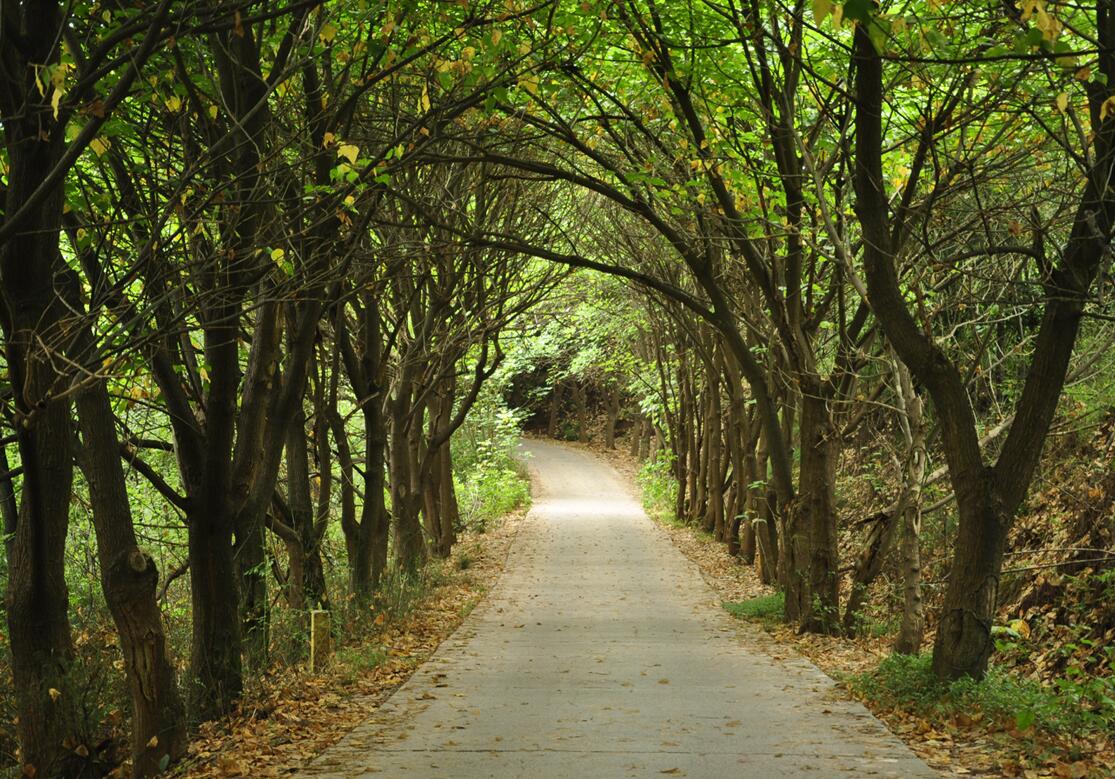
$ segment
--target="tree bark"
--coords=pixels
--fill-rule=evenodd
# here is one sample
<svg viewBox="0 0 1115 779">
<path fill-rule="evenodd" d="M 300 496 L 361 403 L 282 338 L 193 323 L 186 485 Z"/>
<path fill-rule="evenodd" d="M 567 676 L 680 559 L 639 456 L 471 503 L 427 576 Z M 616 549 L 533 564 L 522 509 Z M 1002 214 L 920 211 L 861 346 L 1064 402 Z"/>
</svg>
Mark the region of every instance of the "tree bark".
<svg viewBox="0 0 1115 779">
<path fill-rule="evenodd" d="M 119 456 L 114 417 L 106 387 L 100 380 L 78 395 L 77 406 L 83 445 L 83 467 L 90 495 L 103 590 L 119 636 L 132 702 L 132 776 L 153 777 L 186 754 L 187 740 L 185 709 L 179 694 L 174 668 L 168 657 L 162 614 L 157 602 L 158 572 L 153 559 L 139 548 L 134 530 L 125 480 Z"/>
<path fill-rule="evenodd" d="M 422 411 L 411 408 L 415 394 L 416 359 L 414 355 L 404 354 L 403 363 L 396 378 L 391 408 L 390 455 L 389 459 L 391 504 L 395 533 L 395 563 L 399 570 L 408 573 L 415 573 L 426 560 L 426 549 L 420 519 L 423 497 L 417 487 L 417 466 L 419 437 L 411 427 L 421 425 Z"/>
<path fill-rule="evenodd" d="M 895 644 L 895 652 L 915 655 L 920 651 L 924 628 L 924 614 L 921 584 L 920 536 L 921 514 L 921 493 L 928 458 L 922 399 L 916 393 L 909 370 L 899 359 L 894 358 L 892 364 L 896 380 L 897 403 L 901 416 L 899 422 L 907 447 L 904 478 L 905 501 L 901 505 L 901 552 L 904 601 L 902 621 Z"/>
<path fill-rule="evenodd" d="M 69 399 L 54 397 L 65 388 L 65 379 L 55 368 L 59 357 L 68 351 L 66 312 L 54 287 L 54 275 L 64 266 L 58 249 L 64 189 L 60 184 L 36 203 L 11 236 L 0 245 L 0 312 L 6 343 L 6 358 L 15 411 L 14 425 L 23 473 L 18 517 L 8 559 L 7 618 L 22 763 L 44 777 L 58 775 L 78 744 L 75 731 L 79 709 L 78 690 L 68 682 L 73 649 L 68 614 L 69 599 L 65 576 L 65 549 L 73 480 L 72 444 L 74 435 Z M 64 128 L 55 123 L 38 98 L 32 100 L 28 62 L 55 63 L 59 10 L 46 3 L 43 9 L 25 12 L 35 17 L 20 50 L 6 40 L 1 55 L 12 88 L 28 99 L 16 107 L 5 100 L 4 136 L 8 162 L 5 215 L 15 214 L 60 162 L 65 146 Z M 14 22 L 20 12 L 12 11 L 5 23 Z"/>
</svg>

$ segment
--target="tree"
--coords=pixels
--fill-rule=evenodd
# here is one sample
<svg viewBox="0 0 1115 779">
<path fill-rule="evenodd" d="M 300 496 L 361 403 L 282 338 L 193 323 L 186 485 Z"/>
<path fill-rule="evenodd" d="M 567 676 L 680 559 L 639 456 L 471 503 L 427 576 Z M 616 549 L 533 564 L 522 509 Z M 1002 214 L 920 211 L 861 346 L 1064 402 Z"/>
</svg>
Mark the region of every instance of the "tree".
<svg viewBox="0 0 1115 779">
<path fill-rule="evenodd" d="M 1107 117 L 1106 103 L 1112 94 L 1104 82 L 1115 75 L 1115 61 L 1110 54 L 1115 18 L 1102 3 L 1092 16 L 1077 20 L 1096 32 L 1097 59 L 1096 76 L 1085 83 L 1092 134 L 1088 148 L 1076 150 L 1084 181 L 1065 247 L 1055 259 L 1038 258 L 1042 299 L 1034 304 L 1041 311 L 1033 351 L 1005 442 L 991 464 L 986 463 L 976 420 L 958 365 L 917 323 L 904 294 L 895 260 L 910 215 L 902 208 L 892 215 L 883 168 L 884 61 L 874 33 L 884 22 L 867 9 L 857 16 L 854 56 L 856 96 L 856 212 L 864 234 L 863 261 L 871 306 L 899 356 L 930 394 L 942 427 L 942 442 L 960 515 L 960 527 L 943 611 L 934 648 L 934 671 L 944 678 L 983 675 L 993 646 L 990 634 L 1007 531 L 1031 483 L 1062 390 L 1085 306 L 1111 240 L 1113 201 L 1106 183 L 1113 172 L 1115 123 Z M 936 115 L 926 115 L 911 180 L 915 182 L 935 138 L 948 126 L 953 106 L 946 103 Z"/>
</svg>

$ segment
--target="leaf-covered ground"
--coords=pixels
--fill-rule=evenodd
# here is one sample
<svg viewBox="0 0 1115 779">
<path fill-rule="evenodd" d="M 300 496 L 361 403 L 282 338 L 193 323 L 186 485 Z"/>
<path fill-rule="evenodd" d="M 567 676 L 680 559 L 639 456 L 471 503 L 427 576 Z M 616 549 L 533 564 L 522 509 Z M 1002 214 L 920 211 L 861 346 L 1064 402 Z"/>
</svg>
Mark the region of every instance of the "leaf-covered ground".
<svg viewBox="0 0 1115 779">
<path fill-rule="evenodd" d="M 365 719 L 450 635 L 478 602 L 502 570 L 506 555 L 524 514 L 518 512 L 492 525 L 485 533 L 464 535 L 450 560 L 436 563 L 429 573 L 434 584 L 402 620 L 384 622 L 365 640 L 340 646 L 333 662 L 321 674 L 290 668 L 268 674 L 260 685 L 250 691 L 232 720 L 206 724 L 191 743 L 189 758 L 174 774 L 183 779 L 212 779 L 242 776 L 262 778 L 290 775 Z"/>
</svg>

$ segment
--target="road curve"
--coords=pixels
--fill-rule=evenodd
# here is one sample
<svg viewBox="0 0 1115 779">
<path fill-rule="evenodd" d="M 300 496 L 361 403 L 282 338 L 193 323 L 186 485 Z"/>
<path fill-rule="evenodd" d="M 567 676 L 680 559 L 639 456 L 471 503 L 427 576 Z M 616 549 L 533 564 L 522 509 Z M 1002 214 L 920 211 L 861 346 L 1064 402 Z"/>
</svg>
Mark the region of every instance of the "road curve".
<svg viewBox="0 0 1115 779">
<path fill-rule="evenodd" d="M 299 774 L 317 779 L 389 777 L 404 779 L 600 779 L 679 776 L 704 779 L 802 777 L 937 777 L 861 705 L 841 699 L 828 677 L 799 656 L 775 660 L 725 613 L 695 567 L 655 528 L 613 468 L 586 452 L 551 442 L 531 441 L 525 445 L 534 488 L 534 505 L 510 552 L 507 568 L 489 597 L 378 712 Z"/>
</svg>

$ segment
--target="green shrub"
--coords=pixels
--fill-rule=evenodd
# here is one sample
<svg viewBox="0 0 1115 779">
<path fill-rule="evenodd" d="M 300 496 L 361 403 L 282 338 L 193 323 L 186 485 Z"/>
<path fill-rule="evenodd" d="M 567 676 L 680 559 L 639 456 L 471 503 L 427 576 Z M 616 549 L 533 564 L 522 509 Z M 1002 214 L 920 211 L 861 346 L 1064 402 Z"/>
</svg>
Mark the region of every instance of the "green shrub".
<svg viewBox="0 0 1115 779">
<path fill-rule="evenodd" d="M 457 477 L 456 485 L 459 509 L 464 526 L 482 533 L 489 523 L 502 516 L 529 504 L 530 496 L 529 483 L 516 469 L 509 467 L 490 468 L 479 464 L 473 470 Z"/>
<path fill-rule="evenodd" d="M 674 514 L 677 485 L 672 473 L 672 462 L 670 456 L 660 452 L 657 457 L 644 463 L 636 479 L 641 489 L 643 506 L 650 516 L 659 521 L 676 522 Z"/>
<path fill-rule="evenodd" d="M 529 481 L 516 451 L 521 438 L 521 411 L 507 409 L 498 396 L 484 395 L 453 439 L 454 478 L 462 524 L 466 528 L 483 532 L 489 523 L 504 515 L 529 504 Z"/>
</svg>

